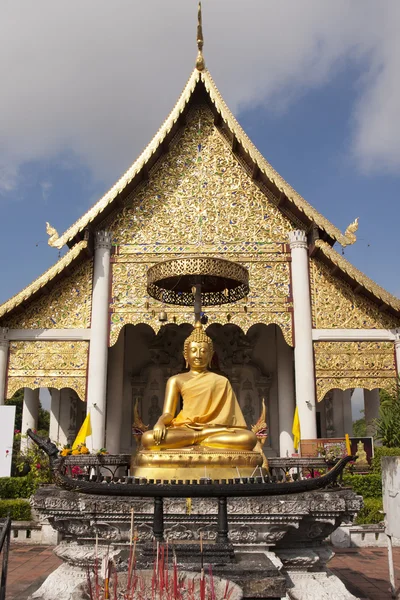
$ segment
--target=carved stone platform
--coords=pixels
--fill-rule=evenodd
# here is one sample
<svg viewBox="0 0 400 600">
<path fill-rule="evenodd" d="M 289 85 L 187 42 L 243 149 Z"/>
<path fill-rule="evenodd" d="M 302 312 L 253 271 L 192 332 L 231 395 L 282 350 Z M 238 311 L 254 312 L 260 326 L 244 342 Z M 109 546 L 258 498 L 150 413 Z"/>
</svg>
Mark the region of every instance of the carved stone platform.
<svg viewBox="0 0 400 600">
<path fill-rule="evenodd" d="M 303 586 L 304 578 L 318 590 L 326 577 L 325 565 L 332 553 L 323 541 L 343 522 L 350 522 L 362 506 L 362 498 L 346 488 L 284 496 L 228 499 L 229 536 L 235 551 L 234 562 L 227 560 L 223 552 L 214 565 L 215 574 L 237 582 L 244 590 L 244 598 L 280 598 L 285 587 L 292 586 L 299 589 L 298 596 L 292 588 L 289 597 L 307 599 L 307 587 Z M 134 508 L 134 526 L 138 533 L 138 554 L 153 538 L 153 518 L 154 504 L 152 499 L 86 495 L 64 491 L 53 486 L 39 488 L 33 499 L 33 506 L 42 515 L 48 518 L 53 527 L 63 534 L 65 540 L 54 550 L 65 562 L 34 596 L 41 600 L 54 600 L 54 590 L 58 589 L 57 600 L 71 600 L 71 581 L 84 581 L 86 566 L 94 566 L 96 534 L 99 541 L 99 554 L 107 552 L 120 567 L 124 568 L 129 540 L 131 509 Z M 164 499 L 164 534 L 171 544 L 176 544 L 178 562 L 186 568 L 198 569 L 198 561 L 193 557 L 201 535 L 205 543 L 217 541 L 217 530 L 218 499 L 192 498 L 191 515 L 187 514 L 186 499 Z M 330 587 L 336 579 L 338 591 L 342 583 L 329 574 Z M 326 598 L 352 598 L 338 593 Z M 187 543 L 191 548 L 189 554 L 182 549 Z"/>
<path fill-rule="evenodd" d="M 131 474 L 136 477 L 158 480 L 183 480 L 198 480 L 205 477 L 215 480 L 252 476 L 256 470 L 259 475 L 263 462 L 263 458 L 259 452 L 253 451 L 234 451 L 198 446 L 188 448 L 169 450 L 151 451 L 141 450 L 132 457 Z"/>
</svg>

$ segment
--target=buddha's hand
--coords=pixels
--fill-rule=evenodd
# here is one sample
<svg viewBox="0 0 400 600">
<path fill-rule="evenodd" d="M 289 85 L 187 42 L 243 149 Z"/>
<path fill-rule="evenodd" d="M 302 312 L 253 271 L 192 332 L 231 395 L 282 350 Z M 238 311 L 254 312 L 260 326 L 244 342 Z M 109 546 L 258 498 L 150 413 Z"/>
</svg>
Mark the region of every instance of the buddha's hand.
<svg viewBox="0 0 400 600">
<path fill-rule="evenodd" d="M 153 431 L 153 437 L 156 445 L 159 445 L 161 442 L 165 437 L 166 431 L 166 427 L 164 423 L 160 418 L 155 425 Z"/>
</svg>

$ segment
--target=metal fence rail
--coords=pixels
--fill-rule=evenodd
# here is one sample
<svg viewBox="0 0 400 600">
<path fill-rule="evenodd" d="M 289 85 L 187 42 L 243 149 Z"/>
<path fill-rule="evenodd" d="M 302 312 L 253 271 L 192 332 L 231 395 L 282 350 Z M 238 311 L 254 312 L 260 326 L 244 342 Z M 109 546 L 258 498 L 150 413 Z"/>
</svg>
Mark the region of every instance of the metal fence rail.
<svg viewBox="0 0 400 600">
<path fill-rule="evenodd" d="M 5 600 L 6 596 L 6 588 L 7 576 L 8 562 L 10 542 L 11 524 L 11 519 L 12 518 L 8 517 L 4 519 L 0 519 L 0 524 L 1 528 L 0 535 L 0 556 L 2 556 L 2 568 L 1 572 L 0 595 L 0 600 Z"/>
</svg>

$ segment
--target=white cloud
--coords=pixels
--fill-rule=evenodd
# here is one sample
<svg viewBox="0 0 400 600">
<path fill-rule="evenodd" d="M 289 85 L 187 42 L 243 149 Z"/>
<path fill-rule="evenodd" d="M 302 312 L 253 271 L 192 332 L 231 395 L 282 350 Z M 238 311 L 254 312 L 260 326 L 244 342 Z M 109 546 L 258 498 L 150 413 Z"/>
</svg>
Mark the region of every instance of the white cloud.
<svg viewBox="0 0 400 600">
<path fill-rule="evenodd" d="M 2 0 L 0 11 L 0 64 L 1 82 L 0 107 L 0 189 L 8 190 L 15 185 L 18 167 L 28 160 L 56 157 L 72 149 L 98 178 L 114 178 L 130 165 L 170 111 L 194 65 L 197 3 L 184 0 L 149 0 L 145 3 L 128 0 L 71 0 L 64 2 L 49 0 Z M 232 110 L 262 104 L 283 110 L 299 94 L 328 81 L 334 72 L 350 61 L 362 64 L 364 76 L 357 84 L 359 99 L 354 108 L 354 154 L 361 167 L 371 170 L 377 166 L 396 171 L 400 166 L 400 120 L 396 118 L 400 99 L 400 84 L 397 76 L 400 65 L 400 42 L 396 29 L 400 15 L 399 0 L 361 0 L 326 2 L 319 0 L 204 0 L 203 5 L 206 62 Z"/>
</svg>

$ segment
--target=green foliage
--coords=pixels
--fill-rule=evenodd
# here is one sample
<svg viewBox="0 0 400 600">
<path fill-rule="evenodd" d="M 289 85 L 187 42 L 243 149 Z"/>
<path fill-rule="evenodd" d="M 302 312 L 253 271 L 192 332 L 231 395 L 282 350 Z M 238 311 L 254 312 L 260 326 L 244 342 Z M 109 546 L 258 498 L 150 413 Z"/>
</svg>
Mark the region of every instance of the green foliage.
<svg viewBox="0 0 400 600">
<path fill-rule="evenodd" d="M 0 478 L 0 499 L 16 499 L 21 498 L 26 499 L 36 492 L 38 481 L 28 476 L 24 477 L 8 477 Z"/>
<path fill-rule="evenodd" d="M 355 437 L 359 438 L 366 437 L 367 433 L 366 428 L 366 422 L 365 417 L 363 417 L 353 422 L 353 435 L 350 437 Z"/>
<path fill-rule="evenodd" d="M 382 446 L 380 447 L 375 447 L 373 461 L 372 459 L 371 469 L 374 473 L 378 473 L 381 478 L 381 458 L 384 456 L 400 456 L 400 447 L 388 447 Z"/>
<path fill-rule="evenodd" d="M 34 444 L 33 443 L 25 449 L 17 453 L 15 461 L 17 471 L 22 474 L 26 475 L 37 484 L 42 483 L 48 483 L 52 482 L 52 478 L 48 455 Z"/>
<path fill-rule="evenodd" d="M 343 475 L 343 483 L 347 486 L 351 487 L 355 493 L 363 496 L 363 498 L 373 498 L 377 499 L 382 497 L 382 489 L 381 474 L 375 474 L 368 475 L 362 475 L 358 474 L 352 475 Z"/>
<path fill-rule="evenodd" d="M 387 391 L 383 389 L 379 389 L 380 404 L 382 405 L 386 405 L 391 404 L 395 401 L 398 396 L 398 392 L 394 394 L 391 394 Z M 400 380 L 398 381 L 399 385 L 400 385 Z"/>
<path fill-rule="evenodd" d="M 400 398 L 396 398 L 391 402 L 386 402 L 380 405 L 379 416 L 376 422 L 376 438 L 382 441 L 384 446 L 392 448 L 400 446 Z"/>
<path fill-rule="evenodd" d="M 384 519 L 382 499 L 380 498 L 366 498 L 364 501 L 364 506 L 358 514 L 354 523 L 358 525 L 367 524 L 377 524 L 383 521 Z"/>
<path fill-rule="evenodd" d="M 0 500 L 0 518 L 10 516 L 12 520 L 29 521 L 31 520 L 31 508 L 29 503 L 27 500 L 19 499 L 8 499 L 6 500 Z"/>
</svg>

